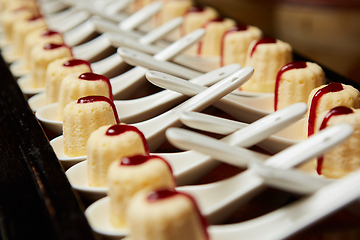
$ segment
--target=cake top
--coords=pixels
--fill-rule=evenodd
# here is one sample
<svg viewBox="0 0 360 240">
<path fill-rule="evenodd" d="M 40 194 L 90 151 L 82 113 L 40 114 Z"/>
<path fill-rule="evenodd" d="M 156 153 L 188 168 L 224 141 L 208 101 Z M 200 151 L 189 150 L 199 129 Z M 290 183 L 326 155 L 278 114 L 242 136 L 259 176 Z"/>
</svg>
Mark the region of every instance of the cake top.
<svg viewBox="0 0 360 240">
<path fill-rule="evenodd" d="M 168 167 L 171 173 L 173 172 L 171 167 L 169 163 L 166 160 L 159 156 L 153 155 L 135 155 L 133 156 L 121 158 L 120 165 L 123 166 L 135 166 L 140 165 L 152 160 L 160 160 L 164 162 Z"/>
<path fill-rule="evenodd" d="M 194 6 L 193 6 L 188 9 L 187 13 L 198 13 L 203 12 L 205 11 L 205 7 L 198 5 Z"/>
<path fill-rule="evenodd" d="M 254 52 L 255 52 L 257 47 L 261 44 L 271 44 L 276 43 L 276 39 L 269 37 L 265 37 L 261 39 L 256 42 L 251 51 L 250 56 L 252 56 Z"/>
<path fill-rule="evenodd" d="M 72 59 L 65 61 L 63 64 L 64 67 L 71 67 L 81 65 L 87 65 L 91 70 L 91 65 L 88 61 L 79 59 Z"/>
<path fill-rule="evenodd" d="M 103 75 L 96 74 L 91 72 L 86 72 L 88 73 L 82 73 L 78 78 L 82 80 L 91 81 L 101 81 L 105 82 L 108 86 L 109 92 L 109 97 L 111 101 L 113 101 L 113 97 L 111 84 L 109 79 Z M 73 62 L 72 63 L 70 59 L 70 63 L 68 60 L 68 64 L 73 64 L 80 63 L 78 62 L 83 60 L 76 60 Z"/>
<path fill-rule="evenodd" d="M 45 50 L 53 50 L 58 49 L 64 47 L 69 48 L 71 47 L 69 47 L 65 44 L 48 43 L 47 43 L 43 46 L 44 51 Z"/>
<path fill-rule="evenodd" d="M 45 29 L 47 30 L 43 30 L 41 33 L 41 36 L 44 37 L 48 37 L 56 35 L 61 35 L 59 32 L 51 30 L 52 29 Z"/>
<path fill-rule="evenodd" d="M 119 135 L 126 132 L 132 131 L 138 133 L 138 135 L 142 138 L 143 144 L 146 154 L 149 154 L 149 150 L 147 142 L 145 137 L 143 133 L 137 128 L 135 126 L 123 124 L 119 124 L 121 125 L 114 125 L 109 127 L 105 134 L 108 136 L 112 136 Z"/>
<path fill-rule="evenodd" d="M 95 96 L 89 96 L 83 97 L 78 99 L 76 103 L 79 104 L 84 104 L 96 102 L 107 102 L 112 107 L 113 111 L 117 124 L 121 124 L 120 123 L 119 117 L 117 113 L 116 108 L 113 101 L 110 99 L 104 96 L 97 95 Z"/>
</svg>

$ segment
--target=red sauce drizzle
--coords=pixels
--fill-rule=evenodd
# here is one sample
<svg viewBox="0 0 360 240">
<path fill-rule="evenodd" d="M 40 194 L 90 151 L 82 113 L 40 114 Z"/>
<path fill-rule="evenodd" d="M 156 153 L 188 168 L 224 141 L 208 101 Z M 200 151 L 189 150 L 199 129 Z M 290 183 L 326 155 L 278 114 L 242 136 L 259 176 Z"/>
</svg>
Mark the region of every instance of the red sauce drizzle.
<svg viewBox="0 0 360 240">
<path fill-rule="evenodd" d="M 224 66 L 224 44 L 226 35 L 227 35 L 233 32 L 245 31 L 249 28 L 248 27 L 247 25 L 239 24 L 239 25 L 232 27 L 228 30 L 226 31 L 222 37 L 221 42 L 221 51 L 220 62 L 221 66 Z"/>
<path fill-rule="evenodd" d="M 114 125 L 110 127 L 109 128 L 106 133 L 106 135 L 111 136 L 119 135 L 125 132 L 132 131 L 138 133 L 138 134 L 141 138 L 143 143 L 146 154 L 149 154 L 149 150 L 148 146 L 147 141 L 144 135 L 139 129 L 134 126 L 121 124 L 122 125 Z"/>
<path fill-rule="evenodd" d="M 282 67 L 278 73 L 276 78 L 275 87 L 274 105 L 275 112 L 276 110 L 277 112 L 278 96 L 278 90 L 280 82 L 281 77 L 284 72 L 294 69 L 299 69 L 306 68 L 306 62 L 302 61 L 298 61 L 300 62 L 295 62 L 289 63 Z"/>
<path fill-rule="evenodd" d="M 46 50 L 50 50 L 57 49 L 63 47 L 68 47 L 64 44 L 59 44 L 51 43 L 47 43 L 44 45 L 44 49 Z"/>
<path fill-rule="evenodd" d="M 332 92 L 337 92 L 343 90 L 343 87 L 341 83 L 335 82 L 329 84 L 323 88 L 318 90 L 314 95 L 311 102 L 310 106 L 308 124 L 308 136 L 310 136 L 313 134 L 314 134 L 315 123 L 316 111 L 318 103 L 321 97 L 326 94 Z"/>
<path fill-rule="evenodd" d="M 71 67 L 80 65 L 84 64 L 88 66 L 91 70 L 91 65 L 88 61 L 79 59 L 72 59 L 70 60 L 69 60 L 63 63 L 63 66 L 67 67 Z"/>
<path fill-rule="evenodd" d="M 31 21 L 35 21 L 39 19 L 44 18 L 40 15 L 36 15 L 38 16 L 34 16 L 26 20 Z"/>
<path fill-rule="evenodd" d="M 320 128 L 320 130 L 322 130 L 327 127 L 327 124 L 331 117 L 338 115 L 342 115 L 349 114 L 353 113 L 353 110 L 347 107 L 341 106 L 339 106 L 332 109 L 327 113 L 322 122 Z M 316 169 L 318 174 L 321 175 L 322 172 L 323 156 L 322 156 L 317 159 L 317 169 Z"/>
<path fill-rule="evenodd" d="M 267 44 L 276 43 L 276 39 L 270 37 L 267 37 L 263 38 L 256 42 L 256 43 L 252 49 L 250 56 L 251 57 L 255 51 L 258 45 L 261 44 Z"/>
<path fill-rule="evenodd" d="M 41 36 L 45 37 L 49 37 L 55 35 L 60 35 L 60 33 L 56 31 L 50 30 L 44 30 L 41 35 Z"/>
<path fill-rule="evenodd" d="M 209 24 L 216 22 L 223 22 L 225 19 L 222 17 L 218 17 L 213 19 L 212 19 L 208 21 L 204 24 L 202 28 L 206 28 Z M 198 44 L 197 54 L 200 55 L 201 55 L 202 49 L 202 41 L 200 40 Z"/>
<path fill-rule="evenodd" d="M 116 122 L 118 123 L 116 124 L 120 124 L 120 121 L 117 113 L 116 108 L 113 101 L 108 98 L 104 96 L 96 95 L 98 96 L 88 96 L 80 98 L 77 101 L 78 104 L 83 104 L 87 103 L 98 102 L 103 101 L 109 103 L 111 106 L 112 107 Z"/>
<path fill-rule="evenodd" d="M 195 200 L 191 195 L 181 192 L 179 192 L 173 189 L 161 189 L 156 191 L 152 192 L 148 195 L 147 200 L 149 202 L 155 202 L 160 200 L 165 199 L 178 195 L 182 195 L 188 198 L 192 203 L 198 216 L 200 219 L 202 225 L 204 236 L 205 234 L 206 239 L 210 239 L 207 230 L 208 224 L 206 220 L 201 213 L 197 204 Z"/>
<path fill-rule="evenodd" d="M 205 11 L 205 8 L 202 6 L 193 6 L 191 7 L 190 7 L 186 13 L 186 14 L 191 13 L 199 13 Z"/>
<path fill-rule="evenodd" d="M 103 75 L 96 74 L 91 72 L 86 72 L 88 73 L 82 73 L 79 77 L 79 79 L 90 81 L 103 81 L 108 85 L 109 91 L 109 97 L 112 102 L 113 100 L 112 87 L 108 78 Z"/>
</svg>

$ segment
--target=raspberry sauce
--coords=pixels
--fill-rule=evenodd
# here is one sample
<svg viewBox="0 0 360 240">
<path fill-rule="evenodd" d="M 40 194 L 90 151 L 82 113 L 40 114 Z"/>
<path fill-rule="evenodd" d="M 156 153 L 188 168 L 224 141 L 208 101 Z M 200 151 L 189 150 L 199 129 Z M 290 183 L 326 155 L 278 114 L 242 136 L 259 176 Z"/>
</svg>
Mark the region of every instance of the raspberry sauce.
<svg viewBox="0 0 360 240">
<path fill-rule="evenodd" d="M 226 35 L 227 35 L 233 32 L 245 31 L 249 28 L 248 27 L 247 25 L 239 24 L 239 25 L 232 27 L 228 30 L 226 31 L 222 37 L 221 42 L 221 55 L 220 62 L 221 66 L 224 66 L 224 44 Z"/>
<path fill-rule="evenodd" d="M 45 49 L 43 50 L 52 50 L 57 49 L 63 47 L 68 47 L 64 44 L 60 44 L 50 43 L 46 43 L 43 48 Z"/>
<path fill-rule="evenodd" d="M 259 44 L 269 44 L 276 43 L 276 39 L 270 37 L 266 37 L 264 38 L 263 38 L 256 42 L 256 44 L 254 45 L 250 54 L 250 56 L 251 58 L 256 49 Z"/>
<path fill-rule="evenodd" d="M 343 87 L 341 83 L 335 82 L 333 83 L 331 83 L 324 87 L 318 90 L 314 95 L 311 102 L 310 106 L 308 124 L 308 136 L 310 136 L 314 134 L 315 123 L 316 111 L 320 98 L 324 95 L 331 92 L 337 92 L 343 90 Z"/>
<path fill-rule="evenodd" d="M 101 101 L 109 103 L 112 108 L 116 122 L 118 123 L 116 124 L 120 124 L 120 121 L 117 113 L 116 108 L 113 101 L 108 98 L 104 96 L 96 95 L 98 96 L 88 96 L 80 98 L 77 101 L 78 104 L 84 104 L 88 103 L 99 102 Z"/>
<path fill-rule="evenodd" d="M 187 197 L 192 203 L 198 216 L 202 226 L 203 232 L 206 237 L 206 239 L 209 239 L 209 235 L 207 231 L 208 224 L 206 220 L 202 215 L 197 204 L 195 200 L 191 195 L 181 192 L 179 192 L 173 189 L 159 189 L 161 190 L 154 191 L 150 193 L 147 197 L 147 201 L 151 203 L 154 202 L 161 201 L 161 200 L 170 198 L 175 196 L 180 195 Z"/>
<path fill-rule="evenodd" d="M 322 130 L 327 127 L 327 124 L 331 117 L 335 116 L 340 115 L 350 114 L 353 113 L 353 110 L 347 107 L 341 106 L 339 106 L 332 109 L 327 113 L 322 122 L 319 130 Z M 323 156 L 322 156 L 317 159 L 317 169 L 316 169 L 318 174 L 321 175 L 322 171 Z"/>
<path fill-rule="evenodd" d="M 79 59 L 71 59 L 63 63 L 63 66 L 68 67 L 72 67 L 76 66 L 83 65 L 83 64 L 88 66 L 91 70 L 91 65 L 88 61 Z"/>
<path fill-rule="evenodd" d="M 112 87 L 108 78 L 103 75 L 96 74 L 91 72 L 86 72 L 88 73 L 82 73 L 79 77 L 79 79 L 83 80 L 92 81 L 103 81 L 108 85 L 109 93 L 109 97 L 112 102 L 113 100 Z"/>
<path fill-rule="evenodd" d="M 36 15 L 38 16 L 34 16 L 32 17 L 27 19 L 27 21 L 31 21 L 29 22 L 34 21 L 44 18 L 40 15 Z"/>
<path fill-rule="evenodd" d="M 42 37 L 49 37 L 55 35 L 60 35 L 60 33 L 56 31 L 50 30 L 44 30 L 41 34 Z"/>
<path fill-rule="evenodd" d="M 144 135 L 139 129 L 134 126 L 122 124 L 120 125 L 114 125 L 110 127 L 109 128 L 106 132 L 106 135 L 111 136 L 119 135 L 125 132 L 132 131 L 138 133 L 139 136 L 141 137 L 146 154 L 149 154 L 149 150 L 147 142 Z"/>
<path fill-rule="evenodd" d="M 198 13 L 206 11 L 204 10 L 206 9 L 202 6 L 194 6 L 190 7 L 186 13 L 186 14 L 191 13 Z"/>
<path fill-rule="evenodd" d="M 275 85 L 274 106 L 275 111 L 277 111 L 278 97 L 278 90 L 280 82 L 281 77 L 284 72 L 294 69 L 302 69 L 307 67 L 306 62 L 302 61 L 298 61 L 300 62 L 295 62 L 289 63 L 282 67 L 278 73 L 276 79 Z"/>
</svg>

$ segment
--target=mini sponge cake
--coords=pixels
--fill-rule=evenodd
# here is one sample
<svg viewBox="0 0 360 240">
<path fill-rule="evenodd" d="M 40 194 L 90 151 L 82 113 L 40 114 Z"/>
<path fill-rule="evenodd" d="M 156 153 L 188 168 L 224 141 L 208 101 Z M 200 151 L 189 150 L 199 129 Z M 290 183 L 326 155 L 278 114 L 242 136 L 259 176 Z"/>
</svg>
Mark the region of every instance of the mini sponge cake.
<svg viewBox="0 0 360 240">
<path fill-rule="evenodd" d="M 71 157 L 86 156 L 86 143 L 91 133 L 100 127 L 106 125 L 112 125 L 120 123 L 114 103 L 109 98 L 102 96 L 89 96 L 80 98 L 76 101 L 71 102 L 64 108 L 63 128 L 64 152 L 67 156 Z"/>
<path fill-rule="evenodd" d="M 308 111 L 305 123 L 305 127 L 304 131 L 306 136 L 310 136 L 318 131 L 316 127 L 320 114 L 333 108 L 339 106 L 343 106 L 351 108 L 359 108 L 360 104 L 360 94 L 358 90 L 351 86 L 335 82 L 327 85 L 323 85 L 319 87 L 312 90 L 309 97 L 308 102 Z"/>
<path fill-rule="evenodd" d="M 66 57 L 55 60 L 48 65 L 46 72 L 45 92 L 46 94 L 46 104 L 55 103 L 53 102 L 58 102 L 59 95 L 61 83 L 64 78 L 69 75 L 73 73 L 78 73 L 78 77 L 81 73 L 92 72 L 92 70 L 89 62 L 84 60 L 79 59 L 75 59 L 71 57 Z"/>
<path fill-rule="evenodd" d="M 236 24 L 234 20 L 226 18 L 218 17 L 207 22 L 203 27 L 205 28 L 206 32 L 205 34 L 199 43 L 198 50 L 198 54 L 202 56 L 208 57 L 215 56 L 220 56 L 221 54 L 221 45 L 222 37 L 227 30 L 228 30 Z"/>
<path fill-rule="evenodd" d="M 252 92 L 266 92 L 273 93 L 275 89 L 275 83 L 278 72 L 285 64 L 292 62 L 292 47 L 287 43 L 280 40 L 275 39 L 267 37 L 256 41 L 252 42 L 248 50 L 246 64 L 244 65 L 253 67 L 255 70 L 253 75 L 241 88 L 242 90 Z"/>
<path fill-rule="evenodd" d="M 164 240 L 168 239 L 175 240 L 204 240 L 209 239 L 207 231 L 207 225 L 204 219 L 201 215 L 196 203 L 190 195 L 176 191 L 172 189 L 162 189 L 150 192 L 143 191 L 134 196 L 130 204 L 127 213 L 127 219 L 132 240 Z"/>
<path fill-rule="evenodd" d="M 318 64 L 309 62 L 292 62 L 287 64 L 279 71 L 276 79 L 275 90 L 275 96 L 274 105 L 275 111 L 296 103 L 301 102 L 307 103 L 310 93 L 313 89 L 325 84 L 325 74 L 321 67 Z"/>
<path fill-rule="evenodd" d="M 193 5 L 193 1 L 191 0 L 173 0 L 169 1 L 165 1 L 163 7 L 160 12 L 158 17 L 158 21 L 157 25 L 161 25 L 177 17 L 183 16 L 189 9 Z"/>
<path fill-rule="evenodd" d="M 108 193 L 110 200 L 110 221 L 114 228 L 127 228 L 126 217 L 126 211 L 133 196 L 138 192 L 145 189 L 149 191 L 160 188 L 175 188 L 175 183 L 170 165 L 162 158 L 154 155 L 152 156 L 137 155 L 117 160 L 111 163 L 108 173 L 108 184 L 109 188 Z"/>
<path fill-rule="evenodd" d="M 245 65 L 248 49 L 252 41 L 260 39 L 262 35 L 262 31 L 258 28 L 253 26 L 243 25 L 239 25 L 232 27 L 226 31 L 222 38 L 221 45 L 221 65 L 224 66 L 236 63 L 242 66 L 246 66 Z"/>
<path fill-rule="evenodd" d="M 49 64 L 53 61 L 60 58 L 67 57 L 72 57 L 71 48 L 63 44 L 48 43 L 44 44 L 40 43 L 35 45 L 31 51 L 31 60 L 30 65 L 32 86 L 35 88 L 40 88 L 45 87 L 46 75 L 46 71 Z"/>
<path fill-rule="evenodd" d="M 96 187 L 103 187 L 107 186 L 107 172 L 111 162 L 126 157 L 137 155 L 145 155 L 149 153 L 147 143 L 143 133 L 139 131 L 136 127 L 129 125 L 122 124 L 120 125 L 112 125 L 103 126 L 91 133 L 91 134 L 87 142 L 87 156 L 88 178 L 89 186 Z"/>
<path fill-rule="evenodd" d="M 70 74 L 63 79 L 60 86 L 57 111 L 57 116 L 58 120 L 62 120 L 63 110 L 66 105 L 70 102 L 82 97 L 92 95 L 100 95 L 105 96 L 113 100 L 112 90 L 110 82 L 108 78 L 104 76 L 89 72 L 81 73 L 82 74 L 76 73 Z"/>
<path fill-rule="evenodd" d="M 319 118 L 323 120 L 317 124 L 317 129 L 321 130 L 327 127 L 332 126 L 337 124 L 346 123 L 352 125 L 354 129 L 354 131 L 350 137 L 344 142 L 327 153 L 321 158 L 318 159 L 317 168 L 318 173 L 326 177 L 333 178 L 340 178 L 345 176 L 350 173 L 359 169 L 360 167 L 360 150 L 359 146 L 360 132 L 360 109 L 349 108 L 347 107 L 340 106 L 332 109 L 321 114 Z"/>
<path fill-rule="evenodd" d="M 24 51 L 26 68 L 30 70 L 31 55 L 31 51 L 34 46 L 38 44 L 43 43 L 41 44 L 50 43 L 63 44 L 64 42 L 62 35 L 58 32 L 47 29 L 42 28 L 38 28 L 38 29 L 33 30 L 27 34 L 27 35 L 24 42 Z"/>
</svg>

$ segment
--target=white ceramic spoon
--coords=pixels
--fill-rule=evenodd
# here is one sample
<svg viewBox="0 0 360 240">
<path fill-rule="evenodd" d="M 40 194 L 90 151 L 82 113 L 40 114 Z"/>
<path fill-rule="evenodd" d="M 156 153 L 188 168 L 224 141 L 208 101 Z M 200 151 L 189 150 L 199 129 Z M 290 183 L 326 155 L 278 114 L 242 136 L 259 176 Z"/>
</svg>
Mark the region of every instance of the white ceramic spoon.
<svg viewBox="0 0 360 240">
<path fill-rule="evenodd" d="M 114 99 L 124 99 L 134 91 L 138 89 L 142 84 L 142 83 L 146 81 L 145 76 L 147 69 L 142 67 L 138 66 L 117 77 L 110 79 L 111 81 L 112 88 Z M 154 56 L 154 58 L 166 60 L 167 59 L 177 55 L 181 52 L 200 39 L 204 34 L 204 29 L 198 29 L 175 42 Z M 40 121 L 57 134 L 60 134 L 62 130 L 62 122 L 55 120 L 56 115 L 54 115 L 54 111 L 56 111 L 56 103 L 42 107 L 35 114 L 39 121 Z"/>
<path fill-rule="evenodd" d="M 46 14 L 58 12 L 63 10 L 70 6 L 69 5 L 61 1 L 47 1 L 49 2 L 44 2 L 40 4 L 40 6 L 41 12 Z"/>
<path fill-rule="evenodd" d="M 253 67 L 248 67 L 239 70 L 232 74 L 228 77 L 216 83 L 205 91 L 200 93 L 192 98 L 172 109 L 151 119 L 138 123 L 132 125 L 136 126 L 142 132 L 147 140 L 149 148 L 152 151 L 160 146 L 165 139 L 165 132 L 167 128 L 175 126 L 181 126 L 181 122 L 179 120 L 179 113 L 182 111 L 200 111 L 212 104 L 212 103 L 230 92 L 238 86 L 242 85 L 245 82 L 253 75 Z M 53 148 L 55 153 L 60 161 L 68 166 L 75 164 L 81 161 L 85 160 L 86 156 L 78 157 L 75 158 L 69 157 L 64 154 L 63 141 L 63 137 L 62 135 L 50 141 L 50 143 Z"/>
<path fill-rule="evenodd" d="M 211 223 L 217 223 L 221 222 L 229 216 L 233 210 L 237 208 L 253 197 L 265 188 L 266 184 L 263 178 L 250 169 L 225 180 L 203 186 L 196 186 L 178 187 L 183 191 L 187 192 L 193 195 L 198 202 L 203 213 Z M 343 141 L 352 134 L 353 128 L 349 125 L 345 124 L 341 124 L 336 126 L 326 129 L 310 137 L 306 140 L 290 147 L 266 160 L 263 165 L 284 169 L 288 169 L 296 166 L 308 160 L 321 155 Z M 248 162 L 258 160 L 251 155 L 245 153 L 250 150 L 237 147 L 227 146 L 227 150 L 222 150 L 228 154 L 220 155 L 216 156 L 218 160 L 236 163 L 235 155 L 242 158 L 249 157 Z M 183 141 L 177 141 L 174 136 L 181 138 L 181 129 L 169 129 L 167 135 L 169 139 L 175 146 L 181 148 Z M 216 141 L 220 144 L 224 144 L 217 140 L 202 136 L 212 142 Z M 205 149 L 200 147 L 198 150 Z M 213 195 L 214 191 L 218 194 Z M 175 141 L 171 141 L 172 137 Z"/>
<path fill-rule="evenodd" d="M 303 104 L 298 104 L 295 106 L 289 107 L 278 112 L 270 115 L 254 123 L 249 125 L 237 134 L 237 143 L 241 146 L 249 146 L 263 140 L 265 138 L 278 129 L 287 125 L 302 116 L 306 110 L 306 106 Z M 204 159 L 195 154 L 187 154 L 188 156 L 182 159 L 171 157 L 172 154 L 178 156 L 178 153 L 163 155 L 172 167 L 178 185 L 182 183 L 181 178 L 193 179 L 198 176 L 204 174 L 208 169 L 208 165 L 212 165 L 212 160 L 208 158 L 208 163 L 204 165 Z M 87 175 L 87 161 L 84 161 L 73 166 L 66 171 L 67 177 L 73 188 L 79 192 L 84 197 L 92 201 L 96 200 L 106 195 L 107 188 L 105 187 L 99 188 L 89 187 Z M 236 160 L 242 167 L 246 167 L 248 163 L 246 158 L 243 162 L 237 156 Z M 269 157 L 255 152 L 253 152 L 254 157 L 262 159 Z M 184 113 L 183 111 L 180 115 Z"/>
<path fill-rule="evenodd" d="M 116 69 L 121 69 L 124 63 L 120 55 L 116 54 L 116 53 L 104 59 L 97 62 L 91 64 L 93 72 L 107 76 L 108 75 L 112 76 Z M 182 23 L 182 18 L 178 18 L 170 21 L 155 29 L 137 40 L 145 44 L 149 44 L 156 41 L 161 38 L 169 32 L 171 31 Z M 29 98 L 28 102 L 31 108 L 34 112 L 43 107 L 46 106 L 45 101 L 45 92 L 43 92 Z M 121 36 L 118 34 L 115 35 L 110 33 L 106 33 L 107 39 Z M 114 46 L 112 41 L 109 42 Z M 128 35 L 127 39 L 131 38 Z"/>
<path fill-rule="evenodd" d="M 219 101 L 213 105 L 234 117 L 238 120 L 245 122 L 250 123 L 254 121 L 271 113 L 271 112 L 251 107 L 245 104 L 244 102 L 247 101 L 251 103 L 253 101 L 258 101 L 266 97 L 253 98 L 249 98 L 238 96 L 233 94 L 229 94 Z M 203 91 L 207 87 L 195 84 L 183 79 L 163 73 L 157 72 L 156 74 L 148 75 L 147 77 L 149 81 L 158 86 L 163 88 L 168 89 L 179 92 L 185 95 L 190 96 L 199 92 Z M 266 104 L 269 105 L 269 99 L 267 99 Z M 241 100 L 245 100 L 242 103 Z"/>
<path fill-rule="evenodd" d="M 282 239 L 289 236 L 312 223 L 316 220 L 329 214 L 357 198 L 360 194 L 360 189 L 354 194 L 351 190 L 360 179 L 360 173 L 356 173 L 339 183 L 328 186 L 306 199 L 293 204 L 252 220 L 241 223 L 215 226 L 209 226 L 208 230 L 212 239 L 239 239 L 239 236 L 245 239 Z M 85 210 L 85 214 L 93 230 L 102 235 L 108 237 L 123 237 L 130 233 L 125 229 L 117 229 L 111 226 L 109 219 L 109 198 L 105 197 L 92 204 Z M 207 194 L 207 199 L 227 191 L 226 189 L 218 189 Z M 345 193 L 346 197 L 333 197 L 343 189 L 347 189 L 341 193 Z M 332 204 L 333 201 L 326 201 L 330 198 L 336 203 Z M 321 211 L 316 212 L 321 204 Z M 263 229 L 267 230 L 265 235 Z M 238 187 L 234 183 L 233 187 Z M 289 227 L 284 229 L 284 225 Z M 177 189 L 182 191 L 181 187 Z M 204 215 L 203 208 L 201 211 Z M 296 224 L 292 223 L 296 220 Z M 302 152 L 296 151 L 300 154 Z M 238 186 L 245 186 L 243 184 Z M 131 235 L 130 237 L 126 239 L 131 239 Z"/>
</svg>

